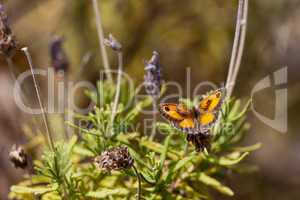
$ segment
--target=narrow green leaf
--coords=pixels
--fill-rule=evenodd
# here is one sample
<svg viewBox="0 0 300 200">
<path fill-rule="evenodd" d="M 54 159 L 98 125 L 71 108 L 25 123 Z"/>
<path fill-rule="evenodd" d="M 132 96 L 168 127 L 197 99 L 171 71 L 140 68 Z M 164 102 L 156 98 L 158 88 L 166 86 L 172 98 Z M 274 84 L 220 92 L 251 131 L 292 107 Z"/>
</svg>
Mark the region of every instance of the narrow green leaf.
<svg viewBox="0 0 300 200">
<path fill-rule="evenodd" d="M 256 144 L 248 146 L 242 147 L 234 147 L 233 149 L 234 151 L 245 152 L 249 152 L 254 151 L 260 148 L 261 148 L 262 144 L 260 143 L 256 143 Z"/>
<path fill-rule="evenodd" d="M 134 149 L 129 146 L 127 146 L 128 148 L 128 150 L 130 154 L 136 162 L 148 168 L 149 169 L 151 168 L 145 163 L 141 157 Z"/>
<path fill-rule="evenodd" d="M 163 151 L 160 157 L 160 166 L 159 170 L 162 170 L 164 164 L 168 151 L 170 140 L 172 135 L 168 135 L 165 139 Z"/>
<path fill-rule="evenodd" d="M 176 172 L 186 165 L 195 158 L 195 155 L 190 156 L 186 157 L 185 157 L 181 160 L 178 161 L 175 166 L 173 170 L 171 171 L 174 173 Z"/>
<path fill-rule="evenodd" d="M 161 131 L 162 132 L 166 133 L 170 133 L 173 132 L 173 128 L 168 124 L 163 122 L 157 122 L 156 125 L 157 129 Z"/>
<path fill-rule="evenodd" d="M 156 182 L 156 181 L 152 176 L 151 178 L 150 174 L 144 171 L 141 171 L 142 178 L 147 182 L 151 184 L 155 184 Z"/>
<path fill-rule="evenodd" d="M 58 187 L 58 185 L 54 184 L 56 185 L 54 185 L 50 187 L 45 186 L 43 187 L 35 187 L 19 186 L 12 186 L 11 189 L 12 192 L 23 194 L 36 194 L 34 195 L 43 194 L 49 192 L 55 191 Z"/>
<path fill-rule="evenodd" d="M 235 121 L 243 117 L 243 115 L 244 117 L 249 108 L 251 103 L 251 99 L 250 98 L 244 107 L 242 111 L 240 111 L 240 113 L 238 115 L 234 116 L 231 117 L 233 118 L 229 118 L 230 120 Z"/>
<path fill-rule="evenodd" d="M 227 166 L 234 165 L 238 163 L 246 157 L 249 153 L 250 152 L 245 152 L 241 155 L 239 152 L 235 152 L 231 154 L 220 158 L 218 161 L 218 164 L 223 166 Z"/>
<path fill-rule="evenodd" d="M 221 193 L 229 196 L 233 196 L 234 194 L 234 193 L 229 187 L 225 186 L 216 179 L 207 175 L 204 173 L 200 173 L 198 179 L 198 180 L 206 185 L 207 185 L 215 189 Z"/>
<path fill-rule="evenodd" d="M 164 146 L 158 143 L 148 140 L 142 140 L 140 143 L 140 145 L 144 146 L 153 151 L 157 153 L 158 153 L 162 154 L 164 151 Z M 180 156 L 179 154 L 174 151 L 170 151 L 167 153 L 167 157 L 171 158 L 173 160 L 178 160 Z"/>
<path fill-rule="evenodd" d="M 74 153 L 84 156 L 89 156 L 87 157 L 94 156 L 94 153 L 91 151 L 87 149 L 80 146 L 76 145 L 73 150 L 74 152 Z"/>
<path fill-rule="evenodd" d="M 230 109 L 230 111 L 228 115 L 228 119 L 232 119 L 235 115 L 236 116 L 239 110 L 241 104 L 240 100 L 237 100 L 233 102 L 233 105 Z"/>
<path fill-rule="evenodd" d="M 100 199 L 115 195 L 122 196 L 124 196 L 128 194 L 130 192 L 126 189 L 122 188 L 117 188 L 113 189 L 103 188 L 103 189 L 96 191 L 91 191 L 86 194 L 87 197 L 90 197 Z"/>
</svg>

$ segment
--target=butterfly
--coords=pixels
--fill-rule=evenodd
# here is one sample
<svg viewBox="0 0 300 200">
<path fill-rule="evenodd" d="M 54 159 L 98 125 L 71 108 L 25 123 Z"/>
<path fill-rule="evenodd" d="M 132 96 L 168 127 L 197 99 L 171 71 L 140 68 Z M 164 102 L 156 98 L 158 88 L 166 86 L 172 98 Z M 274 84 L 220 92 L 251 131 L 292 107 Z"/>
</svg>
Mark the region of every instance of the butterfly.
<svg viewBox="0 0 300 200">
<path fill-rule="evenodd" d="M 174 128 L 178 129 L 187 134 L 187 140 L 192 142 L 196 147 L 196 151 L 201 151 L 205 148 L 209 148 L 209 141 L 211 137 L 210 129 L 216 122 L 218 120 L 220 111 L 226 95 L 226 91 L 224 87 L 216 90 L 212 91 L 205 95 L 202 95 L 199 101 L 196 106 L 189 108 L 183 103 L 163 103 L 159 105 L 159 110 L 163 118 L 165 118 Z"/>
</svg>

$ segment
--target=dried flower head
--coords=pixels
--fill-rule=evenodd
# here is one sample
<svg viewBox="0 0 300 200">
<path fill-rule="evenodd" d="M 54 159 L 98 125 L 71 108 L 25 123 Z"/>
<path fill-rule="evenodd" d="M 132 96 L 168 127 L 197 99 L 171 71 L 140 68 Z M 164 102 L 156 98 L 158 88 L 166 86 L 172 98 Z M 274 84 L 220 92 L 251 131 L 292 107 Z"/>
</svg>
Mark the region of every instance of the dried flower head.
<svg viewBox="0 0 300 200">
<path fill-rule="evenodd" d="M 22 168 L 22 169 L 26 168 L 28 164 L 28 160 L 27 155 L 25 152 L 25 150 L 20 146 L 18 147 L 15 145 L 14 144 L 10 152 L 9 153 L 9 158 L 11 162 L 14 166 L 16 168 Z"/>
<path fill-rule="evenodd" d="M 104 39 L 104 44 L 109 47 L 113 49 L 111 50 L 117 51 L 121 51 L 122 47 L 122 46 L 112 34 L 109 34 L 109 37 Z"/>
<path fill-rule="evenodd" d="M 208 150 L 209 150 L 211 145 L 210 144 L 211 135 L 207 133 L 199 133 L 197 134 L 187 134 L 187 138 L 186 138 L 188 142 L 190 142 L 195 146 L 195 150 L 198 152 L 202 151 L 206 148 Z"/>
<path fill-rule="evenodd" d="M 144 83 L 147 94 L 151 95 L 151 96 L 155 97 L 159 96 L 161 87 L 161 81 L 162 83 L 161 76 L 161 71 L 159 61 L 159 56 L 158 52 L 154 51 L 152 57 L 149 61 L 145 62 L 145 70 Z"/>
<path fill-rule="evenodd" d="M 133 165 L 134 160 L 133 159 L 130 155 L 127 147 L 115 147 L 102 152 L 102 154 L 101 155 L 96 157 L 95 159 L 95 163 L 98 167 L 107 171 L 116 170 L 128 169 L 132 167 Z"/>
<path fill-rule="evenodd" d="M 12 56 L 17 46 L 17 43 L 14 36 L 13 35 L 8 22 L 8 18 L 3 5 L 1 3 L 0 5 L 0 52 L 5 55 L 5 56 L 10 57 Z"/>
<path fill-rule="evenodd" d="M 51 59 L 52 65 L 53 67 L 56 72 L 61 71 L 67 71 L 69 67 L 69 61 L 63 48 L 63 43 L 64 39 L 61 37 L 55 36 L 50 43 L 49 48 Z"/>
</svg>

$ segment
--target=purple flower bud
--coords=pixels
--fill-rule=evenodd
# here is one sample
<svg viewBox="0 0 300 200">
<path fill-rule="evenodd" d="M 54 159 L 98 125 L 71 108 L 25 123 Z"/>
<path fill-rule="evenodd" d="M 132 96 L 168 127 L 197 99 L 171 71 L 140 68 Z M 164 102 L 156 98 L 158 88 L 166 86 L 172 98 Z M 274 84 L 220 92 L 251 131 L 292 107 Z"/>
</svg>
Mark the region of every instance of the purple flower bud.
<svg viewBox="0 0 300 200">
<path fill-rule="evenodd" d="M 150 60 L 146 62 L 145 63 L 145 72 L 144 81 L 145 89 L 148 95 L 150 95 L 155 98 L 158 96 L 159 96 L 161 88 L 161 71 L 159 61 L 159 55 L 155 50 Z"/>
<path fill-rule="evenodd" d="M 49 48 L 51 59 L 52 65 L 54 69 L 56 72 L 61 71 L 67 71 L 69 67 L 69 62 L 67 57 L 63 48 L 63 41 L 64 41 L 62 37 L 56 37 L 58 36 L 54 37 L 50 44 Z"/>
<path fill-rule="evenodd" d="M 104 40 L 104 44 L 109 47 L 113 49 L 111 50 L 117 51 L 121 51 L 122 47 L 122 46 L 112 34 L 109 34 L 109 38 L 105 38 Z"/>
</svg>

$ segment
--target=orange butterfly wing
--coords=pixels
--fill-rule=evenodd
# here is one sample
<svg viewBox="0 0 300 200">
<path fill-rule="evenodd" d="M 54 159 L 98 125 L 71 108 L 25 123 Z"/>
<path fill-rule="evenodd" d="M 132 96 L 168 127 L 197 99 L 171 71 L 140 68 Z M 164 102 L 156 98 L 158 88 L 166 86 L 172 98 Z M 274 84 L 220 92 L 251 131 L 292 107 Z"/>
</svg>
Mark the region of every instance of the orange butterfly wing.
<svg viewBox="0 0 300 200">
<path fill-rule="evenodd" d="M 217 119 L 218 117 L 219 111 L 225 97 L 225 89 L 219 89 L 215 91 L 214 91 L 207 95 L 203 97 L 201 101 L 199 103 L 198 108 L 197 108 L 200 114 L 199 115 L 198 120 L 201 126 L 205 126 L 204 127 L 212 125 Z"/>
<path fill-rule="evenodd" d="M 203 98 L 200 102 L 198 106 L 200 113 L 208 112 L 212 112 L 219 108 L 225 96 L 223 91 L 220 89 L 219 89 L 204 97 Z"/>
<path fill-rule="evenodd" d="M 181 130 L 186 131 L 195 128 L 194 116 L 192 112 L 193 111 L 188 110 L 185 105 L 181 104 L 171 103 L 165 103 L 159 105 L 160 112 L 164 118 L 168 120 L 172 125 Z"/>
</svg>

